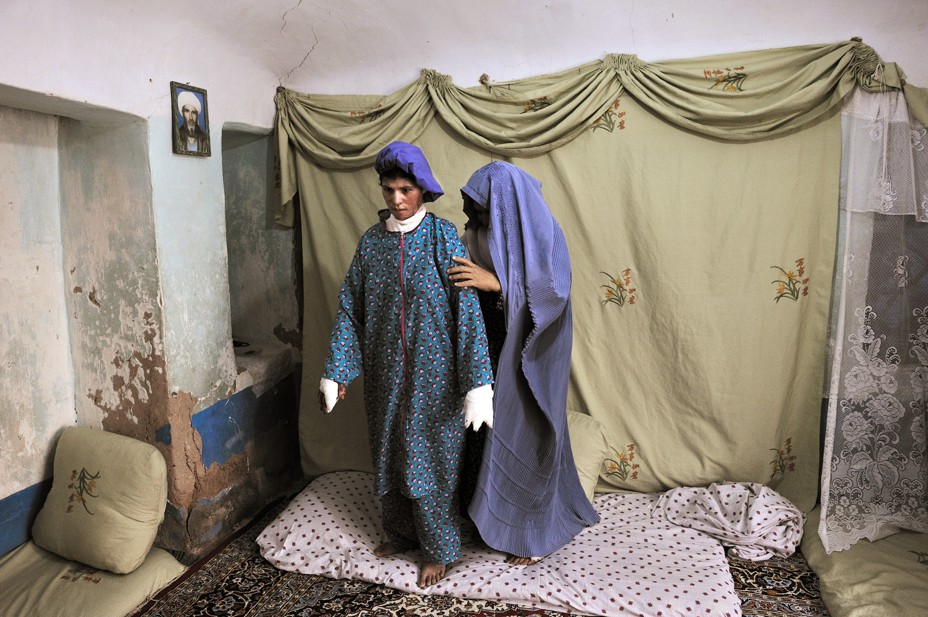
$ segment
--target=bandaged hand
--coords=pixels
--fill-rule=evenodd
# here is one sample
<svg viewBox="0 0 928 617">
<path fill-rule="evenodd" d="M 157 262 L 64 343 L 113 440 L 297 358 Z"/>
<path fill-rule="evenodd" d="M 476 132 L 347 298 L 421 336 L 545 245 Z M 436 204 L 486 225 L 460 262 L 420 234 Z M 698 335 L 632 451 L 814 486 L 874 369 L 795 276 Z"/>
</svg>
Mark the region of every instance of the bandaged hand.
<svg viewBox="0 0 928 617">
<path fill-rule="evenodd" d="M 476 388 L 468 392 L 465 397 L 464 406 L 464 411 L 465 427 L 469 427 L 476 431 L 478 431 L 484 423 L 491 428 L 493 424 L 493 393 L 492 386 L 488 384 Z"/>
<path fill-rule="evenodd" d="M 320 382 L 319 395 L 321 410 L 325 413 L 330 413 L 339 399 L 345 399 L 345 386 L 327 378 L 322 378 Z"/>
</svg>

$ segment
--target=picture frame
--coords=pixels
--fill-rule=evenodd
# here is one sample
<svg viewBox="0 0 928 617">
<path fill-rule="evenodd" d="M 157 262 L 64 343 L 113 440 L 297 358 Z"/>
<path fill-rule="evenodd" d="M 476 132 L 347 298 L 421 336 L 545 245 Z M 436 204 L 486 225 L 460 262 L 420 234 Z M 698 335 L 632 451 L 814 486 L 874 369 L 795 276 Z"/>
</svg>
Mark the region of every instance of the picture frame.
<svg viewBox="0 0 928 617">
<path fill-rule="evenodd" d="M 186 84 L 171 81 L 172 123 L 172 133 L 171 140 L 174 153 L 180 155 L 206 157 L 211 156 L 210 133 L 206 90 Z"/>
</svg>

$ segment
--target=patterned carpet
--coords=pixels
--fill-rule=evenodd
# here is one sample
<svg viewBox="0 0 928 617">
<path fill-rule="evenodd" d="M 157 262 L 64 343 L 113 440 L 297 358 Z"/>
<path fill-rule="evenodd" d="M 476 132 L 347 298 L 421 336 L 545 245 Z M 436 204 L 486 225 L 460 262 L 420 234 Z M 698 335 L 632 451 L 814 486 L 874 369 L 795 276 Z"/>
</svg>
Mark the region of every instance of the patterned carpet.
<svg viewBox="0 0 928 617">
<path fill-rule="evenodd" d="M 224 546 L 191 567 L 184 576 L 137 611 L 133 617 L 404 617 L 419 616 L 442 617 L 560 617 L 569 613 L 528 608 L 506 603 L 407 593 L 363 581 L 338 580 L 277 570 L 261 557 L 254 539 L 287 504 L 281 502 L 231 538 Z M 758 563 L 732 559 L 730 566 L 744 615 L 757 617 L 802 616 L 828 617 L 828 613 L 821 601 L 817 579 L 800 553 L 786 559 L 774 559 Z"/>
</svg>

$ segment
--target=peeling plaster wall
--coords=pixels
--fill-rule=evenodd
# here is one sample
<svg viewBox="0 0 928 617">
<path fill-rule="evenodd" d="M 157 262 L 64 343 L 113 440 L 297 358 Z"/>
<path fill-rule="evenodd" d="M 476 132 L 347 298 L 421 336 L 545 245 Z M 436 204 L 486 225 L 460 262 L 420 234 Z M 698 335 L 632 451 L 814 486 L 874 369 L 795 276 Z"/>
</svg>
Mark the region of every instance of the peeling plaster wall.
<svg viewBox="0 0 928 617">
<path fill-rule="evenodd" d="M 298 378 L 291 374 L 259 396 L 250 387 L 196 414 L 185 424 L 177 425 L 159 433 L 159 447 L 163 438 L 174 448 L 183 449 L 189 473 L 179 473 L 172 487 L 165 519 L 156 542 L 180 552 L 185 563 L 191 563 L 214 547 L 243 521 L 251 517 L 272 498 L 297 489 L 303 482 L 299 459 L 297 420 L 298 412 Z M 194 401 L 180 394 L 171 399 L 179 405 L 188 407 Z"/>
<path fill-rule="evenodd" d="M 62 236 L 72 337 L 72 355 L 75 366 L 75 395 L 79 425 L 105 429 L 153 443 L 156 428 L 165 422 L 166 381 L 159 280 L 147 147 L 148 134 L 145 124 L 96 125 L 62 119 L 60 126 L 60 149 Z"/>
<path fill-rule="evenodd" d="M 229 260 L 229 280 L 231 299 L 231 318 L 233 337 L 260 344 L 270 339 L 287 346 L 300 347 L 296 276 L 294 265 L 294 230 L 275 224 L 272 207 L 277 203 L 278 189 L 273 186 L 275 142 L 268 136 L 233 134 L 227 131 L 223 133 L 225 144 L 222 152 L 226 210 L 226 232 Z"/>
<path fill-rule="evenodd" d="M 0 498 L 34 485 L 51 475 L 51 446 L 60 428 L 75 424 L 73 371 L 71 365 L 62 258 L 58 193 L 58 129 L 56 117 L 0 106 L 0 457 Z"/>
</svg>

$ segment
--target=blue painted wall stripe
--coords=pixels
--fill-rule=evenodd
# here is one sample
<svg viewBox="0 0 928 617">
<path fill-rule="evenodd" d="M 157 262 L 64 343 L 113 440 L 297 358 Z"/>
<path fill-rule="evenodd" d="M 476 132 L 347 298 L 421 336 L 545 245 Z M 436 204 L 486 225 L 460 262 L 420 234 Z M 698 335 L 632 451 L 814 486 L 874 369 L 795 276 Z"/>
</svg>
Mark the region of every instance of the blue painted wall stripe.
<svg viewBox="0 0 928 617">
<path fill-rule="evenodd" d="M 36 514 L 43 504 L 50 489 L 52 480 L 49 478 L 43 482 L 33 485 L 0 500 L 0 555 L 5 554 L 31 538 L 31 526 Z"/>
<path fill-rule="evenodd" d="M 247 442 L 253 441 L 256 435 L 261 432 L 257 422 L 258 405 L 252 388 L 248 388 L 237 393 L 231 397 L 195 414 L 192 418 L 192 425 L 200 434 L 202 445 L 202 462 L 206 468 L 213 464 L 223 465 L 233 456 L 244 453 Z"/>
</svg>

